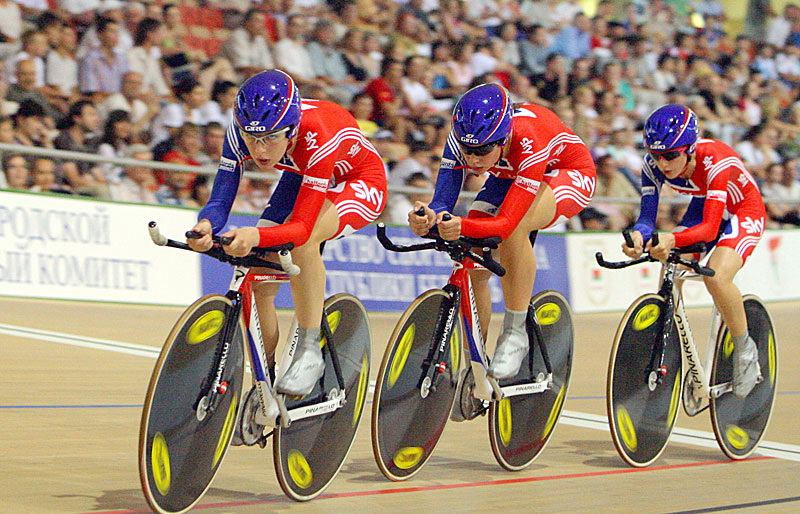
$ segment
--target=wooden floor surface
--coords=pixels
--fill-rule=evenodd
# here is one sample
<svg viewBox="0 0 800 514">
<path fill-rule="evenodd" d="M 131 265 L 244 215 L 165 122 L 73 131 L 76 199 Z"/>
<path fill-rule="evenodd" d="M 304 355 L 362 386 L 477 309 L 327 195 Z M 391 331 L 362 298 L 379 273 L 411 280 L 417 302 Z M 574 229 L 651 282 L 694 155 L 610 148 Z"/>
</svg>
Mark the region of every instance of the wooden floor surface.
<svg viewBox="0 0 800 514">
<path fill-rule="evenodd" d="M 778 398 L 764 446 L 771 448 L 745 462 L 730 462 L 715 445 L 708 413 L 689 419 L 681 410 L 672 443 L 653 467 L 633 471 L 616 455 L 605 420 L 605 384 L 608 355 L 620 313 L 575 316 L 576 348 L 572 381 L 564 413 L 549 444 L 529 469 L 515 473 L 501 470 L 490 450 L 486 418 L 448 425 L 430 463 L 412 480 L 396 484 L 383 479 L 372 457 L 368 405 L 354 447 L 340 474 L 321 498 L 300 505 L 282 495 L 273 470 L 271 449 L 232 447 L 214 483 L 194 511 L 212 514 L 283 512 L 416 512 L 436 509 L 445 512 L 800 512 L 800 432 L 796 418 L 800 409 L 800 323 L 800 303 L 770 304 L 779 344 Z M 91 513 L 149 513 L 140 488 L 137 467 L 137 445 L 141 406 L 156 354 L 182 309 L 0 298 L 0 514 Z M 372 314 L 373 378 L 397 314 Z M 704 341 L 709 314 L 708 309 L 690 310 L 695 336 Z M 280 316 L 285 331 L 289 315 Z"/>
</svg>

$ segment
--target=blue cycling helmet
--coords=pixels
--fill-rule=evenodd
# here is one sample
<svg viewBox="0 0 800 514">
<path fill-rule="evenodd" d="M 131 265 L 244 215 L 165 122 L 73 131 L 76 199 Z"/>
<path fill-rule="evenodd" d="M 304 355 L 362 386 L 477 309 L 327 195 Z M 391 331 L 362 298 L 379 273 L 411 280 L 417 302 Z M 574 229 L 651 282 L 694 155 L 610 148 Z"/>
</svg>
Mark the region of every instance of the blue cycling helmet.
<svg viewBox="0 0 800 514">
<path fill-rule="evenodd" d="M 669 104 L 656 109 L 648 118 L 644 127 L 644 140 L 646 148 L 655 153 L 659 153 L 687 146 L 686 152 L 690 154 L 694 152 L 699 133 L 699 123 L 696 114 L 686 106 L 678 104 Z"/>
<path fill-rule="evenodd" d="M 472 88 L 461 97 L 454 108 L 453 117 L 453 128 L 458 141 L 463 145 L 476 147 L 503 140 L 508 137 L 512 127 L 513 108 L 507 91 L 502 86 L 492 83 L 488 83 Z"/>
<path fill-rule="evenodd" d="M 237 125 L 244 132 L 257 136 L 289 127 L 287 137 L 292 138 L 297 132 L 301 116 L 301 101 L 297 87 L 292 78 L 284 72 L 276 69 L 262 71 L 248 79 L 240 88 L 237 94 L 234 106 L 234 118 Z"/>
</svg>

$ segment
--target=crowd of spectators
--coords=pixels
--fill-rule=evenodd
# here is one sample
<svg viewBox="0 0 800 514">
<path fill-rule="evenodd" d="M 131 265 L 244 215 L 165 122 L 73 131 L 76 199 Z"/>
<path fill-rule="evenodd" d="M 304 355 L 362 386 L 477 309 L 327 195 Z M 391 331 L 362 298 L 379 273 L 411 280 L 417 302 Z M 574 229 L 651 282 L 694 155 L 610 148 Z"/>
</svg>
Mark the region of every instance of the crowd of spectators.
<svg viewBox="0 0 800 514">
<path fill-rule="evenodd" d="M 766 198 L 800 200 L 800 7 L 790 4 L 780 13 L 750 11 L 742 35 L 725 32 L 725 13 L 718 0 L 600 0 L 593 13 L 586 13 L 577 0 L 187 0 L 83 0 L 0 0 L 0 142 L 93 153 L 100 155 L 215 167 L 228 125 L 238 84 L 258 70 L 277 66 L 294 76 L 304 97 L 331 100 L 348 108 L 384 158 L 391 186 L 433 187 L 454 101 L 469 87 L 492 80 L 504 84 L 515 102 L 534 102 L 553 109 L 589 146 L 599 169 L 595 200 L 572 228 L 617 230 L 630 225 L 637 215 L 642 155 L 640 128 L 648 113 L 664 103 L 686 103 L 699 115 L 703 134 L 733 146 L 758 181 Z M 1 188 L 87 195 L 115 200 L 196 207 L 206 201 L 212 181 L 206 175 L 43 158 L 5 152 L 2 159 Z M 273 180 L 243 180 L 234 210 L 259 213 L 268 200 Z M 404 223 L 410 205 L 427 195 L 392 194 L 383 217 L 389 222 Z M 797 204 L 771 203 L 769 226 L 800 225 Z M 667 229 L 680 209 L 664 204 L 659 220 Z M 483 178 L 469 176 L 464 189 L 479 191 Z M 604 201 L 607 197 L 633 199 L 631 205 Z M 456 207 L 462 215 L 468 203 Z"/>
</svg>

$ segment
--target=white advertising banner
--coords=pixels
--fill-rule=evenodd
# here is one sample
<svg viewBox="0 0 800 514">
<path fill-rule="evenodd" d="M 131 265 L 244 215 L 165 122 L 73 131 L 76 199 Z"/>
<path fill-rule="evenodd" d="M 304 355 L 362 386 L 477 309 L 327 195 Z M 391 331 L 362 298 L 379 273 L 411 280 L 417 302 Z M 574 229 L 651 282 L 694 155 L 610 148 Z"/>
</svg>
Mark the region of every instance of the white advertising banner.
<svg viewBox="0 0 800 514">
<path fill-rule="evenodd" d="M 194 223 L 196 214 L 189 210 L 155 206 L 118 204 L 77 198 L 6 192 L 0 192 L 0 295 L 27 297 L 176 305 L 188 305 L 201 294 L 200 260 L 198 254 L 156 246 L 151 242 L 147 229 L 149 220 L 156 220 L 166 235 L 174 237 L 181 234 Z"/>
<path fill-rule="evenodd" d="M 624 311 L 634 299 L 643 294 L 657 291 L 660 272 L 660 263 L 650 263 L 617 270 L 602 268 L 596 262 L 595 253 L 601 251 L 606 261 L 620 261 L 629 259 L 621 252 L 622 237 L 619 233 L 609 234 L 605 233 L 579 234 L 567 235 L 567 255 L 570 278 L 570 302 L 574 312 Z M 767 301 L 795 299 L 800 298 L 800 273 L 795 272 L 792 260 L 800 249 L 800 231 L 780 230 L 768 230 L 742 270 L 737 275 L 735 282 L 744 294 L 753 293 Z M 711 305 L 711 299 L 701 282 L 689 282 L 684 285 L 684 298 L 689 306 Z"/>
</svg>

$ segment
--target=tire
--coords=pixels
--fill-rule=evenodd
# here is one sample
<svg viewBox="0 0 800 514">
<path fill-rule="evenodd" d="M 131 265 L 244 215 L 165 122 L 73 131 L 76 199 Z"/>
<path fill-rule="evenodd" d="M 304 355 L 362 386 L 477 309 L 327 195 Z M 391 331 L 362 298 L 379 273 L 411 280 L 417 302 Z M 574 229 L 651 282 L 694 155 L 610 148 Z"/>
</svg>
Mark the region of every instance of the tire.
<svg viewBox="0 0 800 514">
<path fill-rule="evenodd" d="M 764 436 L 771 416 L 776 392 L 777 372 L 777 344 L 772 323 L 768 312 L 762 301 L 754 295 L 746 295 L 744 299 L 749 334 L 756 343 L 759 353 L 759 362 L 763 379 L 746 398 L 740 399 L 729 393 L 710 400 L 711 419 L 715 436 L 721 449 L 730 459 L 739 460 L 747 458 L 757 447 Z M 733 347 L 727 327 L 723 324 L 720 328 L 717 339 L 714 364 L 712 370 L 712 385 L 728 382 L 732 379 L 732 361 Z"/>
<path fill-rule="evenodd" d="M 552 388 L 540 393 L 517 395 L 492 402 L 489 413 L 489 431 L 491 448 L 498 463 L 505 469 L 511 471 L 522 470 L 531 464 L 546 446 L 559 419 L 569 386 L 573 356 L 573 329 L 571 312 L 565 297 L 554 291 L 543 291 L 533 298 L 530 305 L 537 313 L 553 374 Z M 529 383 L 540 373 L 546 374 L 546 368 L 541 353 L 537 348 L 527 356 L 516 377 L 501 381 L 500 386 Z M 530 363 L 531 353 L 534 359 L 531 373 Z"/>
<path fill-rule="evenodd" d="M 419 296 L 405 311 L 398 322 L 386 348 L 378 374 L 372 408 L 372 443 L 374 457 L 383 475 L 393 481 L 407 480 L 420 471 L 431 456 L 448 420 L 454 402 L 462 350 L 463 332 L 459 313 L 444 359 L 448 366 L 436 389 L 423 398 L 419 385 L 421 378 L 427 370 L 423 364 L 434 341 L 437 320 L 443 304 L 450 301 L 450 296 L 441 289 L 427 291 Z"/>
<path fill-rule="evenodd" d="M 369 322 L 364 307 L 357 298 L 349 294 L 342 293 L 333 296 L 324 303 L 344 381 L 346 394 L 345 405 L 332 412 L 295 421 L 288 427 L 279 426 L 274 432 L 273 459 L 279 484 L 286 495 L 297 501 L 308 501 L 321 494 L 334 479 L 345 461 L 354 441 L 365 403 L 369 381 L 371 350 L 371 339 Z M 285 398 L 287 410 L 327 400 L 330 391 L 339 387 L 329 351 L 323 349 L 325 371 L 323 377 L 307 397 L 300 399 Z M 324 338 L 321 345 L 330 344 Z"/>
<path fill-rule="evenodd" d="M 662 378 L 662 383 L 651 390 L 649 378 L 649 368 L 653 346 L 662 336 L 666 303 L 660 295 L 646 294 L 635 300 L 623 317 L 616 333 L 612 348 L 607 377 L 607 413 L 614 445 L 624 461 L 634 467 L 646 467 L 659 457 L 665 448 L 674 427 L 681 398 L 682 357 L 678 332 L 673 327 L 663 355 L 667 373 Z"/>
<path fill-rule="evenodd" d="M 233 434 L 243 383 L 244 356 L 243 335 L 245 330 L 241 318 L 235 321 L 236 327 L 229 349 L 222 380 L 228 384 L 225 394 L 217 396 L 215 410 L 208 412 L 201 421 L 196 406 L 209 387 L 216 355 L 221 349 L 221 339 L 232 308 L 231 300 L 221 295 L 210 295 L 199 299 L 182 314 L 170 333 L 155 366 L 145 398 L 140 428 L 139 447 L 139 466 L 142 488 L 146 499 L 152 510 L 160 514 L 186 512 L 202 497 L 219 469 Z"/>
</svg>

